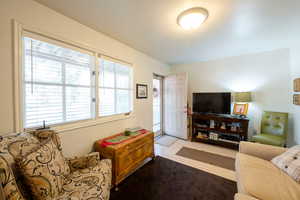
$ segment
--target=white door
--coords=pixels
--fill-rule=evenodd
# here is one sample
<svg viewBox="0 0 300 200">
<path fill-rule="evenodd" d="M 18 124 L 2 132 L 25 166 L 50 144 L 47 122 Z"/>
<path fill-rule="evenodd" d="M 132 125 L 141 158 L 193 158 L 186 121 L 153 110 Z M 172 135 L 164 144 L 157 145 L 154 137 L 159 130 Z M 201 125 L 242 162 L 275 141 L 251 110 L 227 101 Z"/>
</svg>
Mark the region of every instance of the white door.
<svg viewBox="0 0 300 200">
<path fill-rule="evenodd" d="M 188 135 L 187 134 L 187 83 L 187 77 L 186 73 L 181 73 L 179 74 L 171 75 L 164 78 L 164 132 L 169 135 L 184 139 L 187 139 Z"/>
</svg>

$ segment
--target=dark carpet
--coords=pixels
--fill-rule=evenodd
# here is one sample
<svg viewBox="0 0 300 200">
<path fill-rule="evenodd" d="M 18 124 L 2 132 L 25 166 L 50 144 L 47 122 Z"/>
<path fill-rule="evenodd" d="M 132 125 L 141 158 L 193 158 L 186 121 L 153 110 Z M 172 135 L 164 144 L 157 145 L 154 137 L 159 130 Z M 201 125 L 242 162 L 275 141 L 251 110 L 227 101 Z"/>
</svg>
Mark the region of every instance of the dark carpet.
<svg viewBox="0 0 300 200">
<path fill-rule="evenodd" d="M 119 191 L 111 190 L 111 196 L 110 200 L 234 200 L 234 195 L 237 191 L 235 182 L 208 173 L 164 158 L 157 156 L 155 160 L 149 162 L 126 179 L 119 185 Z"/>
<path fill-rule="evenodd" d="M 235 159 L 233 158 L 220 155 L 211 153 L 209 152 L 193 149 L 191 148 L 183 147 L 175 154 L 181 156 L 195 160 L 202 162 L 208 163 L 209 164 L 218 166 L 224 168 L 234 171 L 235 169 Z"/>
</svg>

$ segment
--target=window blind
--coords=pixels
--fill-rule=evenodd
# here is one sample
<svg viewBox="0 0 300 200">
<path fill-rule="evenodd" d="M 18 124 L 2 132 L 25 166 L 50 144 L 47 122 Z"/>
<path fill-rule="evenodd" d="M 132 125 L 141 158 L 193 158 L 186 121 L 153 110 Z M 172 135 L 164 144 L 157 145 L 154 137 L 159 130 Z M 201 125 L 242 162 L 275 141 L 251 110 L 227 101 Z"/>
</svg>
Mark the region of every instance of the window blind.
<svg viewBox="0 0 300 200">
<path fill-rule="evenodd" d="M 99 68 L 99 116 L 107 116 L 117 114 L 127 113 L 132 111 L 132 67 L 122 63 L 109 59 L 102 58 L 98 60 L 100 65 Z"/>
<path fill-rule="evenodd" d="M 52 43 L 39 40 L 24 36 L 23 39 L 24 49 L 23 53 L 24 57 L 23 78 L 23 83 L 24 115 L 23 119 L 25 128 L 41 126 L 44 122 L 48 125 L 87 119 L 93 118 L 95 109 L 93 83 L 94 79 L 93 75 L 94 57 L 76 50 L 57 45 L 58 42 Z"/>
</svg>

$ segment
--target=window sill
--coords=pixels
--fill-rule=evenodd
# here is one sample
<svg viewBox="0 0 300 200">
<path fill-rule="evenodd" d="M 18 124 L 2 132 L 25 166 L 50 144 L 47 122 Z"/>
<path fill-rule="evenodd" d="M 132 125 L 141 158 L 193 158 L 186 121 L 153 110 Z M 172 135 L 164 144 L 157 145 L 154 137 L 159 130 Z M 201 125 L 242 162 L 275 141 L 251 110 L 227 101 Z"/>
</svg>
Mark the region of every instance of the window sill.
<svg viewBox="0 0 300 200">
<path fill-rule="evenodd" d="M 136 114 L 132 113 L 128 115 L 123 114 L 110 116 L 104 117 L 100 117 L 96 119 L 87 120 L 83 121 L 77 122 L 61 125 L 51 127 L 52 129 L 58 133 L 66 132 L 71 131 L 77 129 L 89 127 L 111 122 L 116 121 L 123 120 L 135 117 L 135 115 Z"/>
</svg>

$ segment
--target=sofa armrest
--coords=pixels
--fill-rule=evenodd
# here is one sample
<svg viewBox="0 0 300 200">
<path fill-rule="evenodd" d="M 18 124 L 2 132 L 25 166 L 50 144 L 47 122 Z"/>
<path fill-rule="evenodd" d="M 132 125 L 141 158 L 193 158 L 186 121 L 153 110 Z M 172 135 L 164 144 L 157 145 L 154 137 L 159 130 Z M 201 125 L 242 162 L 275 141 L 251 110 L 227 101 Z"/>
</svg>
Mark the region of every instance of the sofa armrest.
<svg viewBox="0 0 300 200">
<path fill-rule="evenodd" d="M 93 167 L 97 165 L 100 160 L 100 156 L 98 152 L 93 152 L 89 154 L 81 157 L 68 158 L 67 161 L 69 166 L 71 170 L 71 172 L 73 172 L 80 169 L 84 169 L 89 167 Z"/>
<path fill-rule="evenodd" d="M 288 149 L 285 148 L 268 145 L 256 143 L 248 142 L 243 142 L 245 141 L 241 142 L 240 143 L 239 148 L 239 152 L 242 153 L 257 157 L 262 159 L 270 161 L 273 158 L 283 153 Z"/>
<path fill-rule="evenodd" d="M 260 200 L 251 196 L 239 193 L 235 194 L 234 200 Z"/>
</svg>

